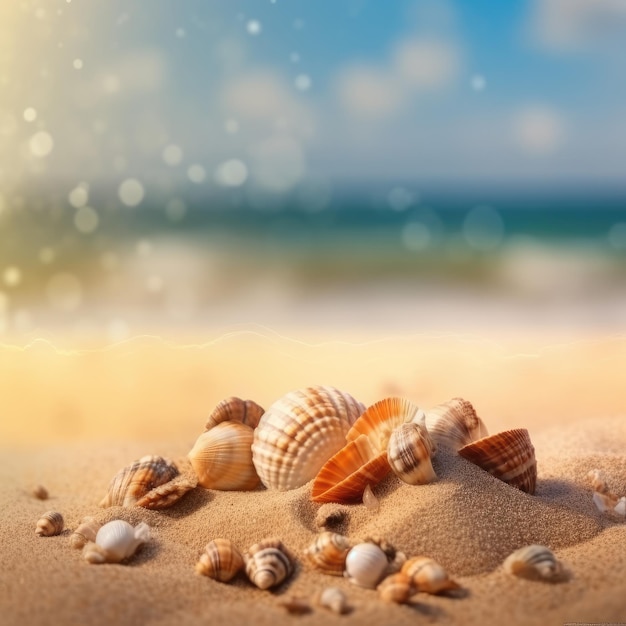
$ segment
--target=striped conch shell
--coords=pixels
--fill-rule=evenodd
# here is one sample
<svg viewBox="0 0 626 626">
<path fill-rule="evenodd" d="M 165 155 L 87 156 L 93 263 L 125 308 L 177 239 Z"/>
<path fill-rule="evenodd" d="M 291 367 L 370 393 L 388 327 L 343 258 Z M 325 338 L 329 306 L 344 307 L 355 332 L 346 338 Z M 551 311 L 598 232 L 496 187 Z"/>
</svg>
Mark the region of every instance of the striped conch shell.
<svg viewBox="0 0 626 626">
<path fill-rule="evenodd" d="M 488 432 L 484 423 L 478 415 L 470 402 L 461 398 L 453 398 L 426 411 L 426 426 L 433 440 L 439 445 L 456 450 L 476 440 L 487 436 Z"/>
<path fill-rule="evenodd" d="M 98 530 L 95 542 L 88 542 L 83 549 L 83 557 L 91 564 L 111 563 L 117 563 L 133 555 L 139 547 L 150 539 L 150 529 L 148 525 L 142 522 L 135 527 L 123 520 L 114 520 L 104 525 Z"/>
<path fill-rule="evenodd" d="M 226 421 L 239 422 L 248 426 L 253 429 L 258 425 L 260 419 L 264 412 L 263 408 L 255 402 L 251 400 L 244 400 L 237 397 L 233 396 L 224 399 L 218 403 L 209 417 L 205 426 L 205 430 L 209 430 L 221 423 Z"/>
<path fill-rule="evenodd" d="M 239 571 L 243 570 L 244 564 L 243 556 L 230 540 L 219 538 L 208 543 L 195 566 L 195 569 L 197 573 L 221 582 L 228 582 L 234 578 Z"/>
<path fill-rule="evenodd" d="M 376 587 L 380 598 L 386 602 L 402 604 L 409 602 L 412 596 L 416 594 L 417 590 L 410 576 L 401 572 L 399 572 L 388 576 Z"/>
<path fill-rule="evenodd" d="M 245 570 L 250 581 L 262 590 L 277 586 L 289 577 L 293 571 L 292 557 L 279 539 L 271 538 L 260 541 L 254 545 L 244 554 Z"/>
<path fill-rule="evenodd" d="M 345 575 L 351 582 L 359 586 L 374 589 L 383 577 L 388 567 L 388 559 L 386 554 L 378 545 L 368 542 L 364 542 L 356 545 L 350 549 L 346 558 Z"/>
<path fill-rule="evenodd" d="M 102 525 L 101 523 L 91 516 L 88 516 L 83 518 L 80 524 L 71 535 L 69 541 L 72 548 L 81 549 L 89 542 L 95 542 L 97 534 Z"/>
<path fill-rule="evenodd" d="M 38 521 L 36 527 L 35 534 L 39 536 L 52 536 L 60 534 L 63 530 L 64 524 L 64 520 L 61 513 L 54 511 L 45 512 Z"/>
<path fill-rule="evenodd" d="M 437 477 L 433 468 L 431 459 L 436 449 L 423 421 L 417 423 L 413 422 L 401 424 L 392 433 L 389 440 L 387 451 L 388 462 L 396 475 L 407 484 L 415 485 L 428 483 L 434 481 Z"/>
<path fill-rule="evenodd" d="M 352 546 L 350 540 L 346 537 L 340 534 L 328 531 L 319 534 L 314 541 L 305 551 L 305 556 L 310 563 L 317 569 L 327 574 L 338 576 L 342 576 L 344 571 L 346 558 L 348 552 Z"/>
<path fill-rule="evenodd" d="M 200 435 L 188 455 L 189 460 L 198 478 L 199 484 L 208 489 L 231 490 L 254 490 L 259 484 L 259 479 L 252 461 L 252 454 L 251 447 L 253 440 L 253 429 L 246 424 L 236 421 L 223 421 Z"/>
<path fill-rule="evenodd" d="M 153 456 L 147 455 L 119 471 L 110 482 L 107 494 L 100 503 L 101 507 L 121 506 L 128 507 L 136 505 L 151 509 L 161 509 L 172 505 L 197 484 L 196 478 L 190 474 L 181 475 L 175 464 L 170 461 L 159 456 Z"/>
<path fill-rule="evenodd" d="M 290 392 L 271 405 L 262 417 L 254 433 L 252 448 L 253 463 L 262 482 L 268 488 L 280 490 L 290 490 L 301 486 L 316 476 L 323 464 L 334 454 L 345 445 L 347 432 L 356 419 L 364 411 L 364 406 L 348 394 L 329 386 L 315 386 Z"/>
<path fill-rule="evenodd" d="M 535 580 L 541 580 L 549 582 L 558 582 L 567 578 L 567 572 L 562 563 L 558 561 L 552 551 L 545 546 L 533 544 L 517 550 L 508 556 L 503 563 L 504 570 L 510 574 Z"/>
<path fill-rule="evenodd" d="M 530 494 L 534 493 L 536 484 L 537 470 L 534 450 L 528 431 L 524 429 L 513 429 L 480 439 L 459 449 L 459 455 L 508 484 Z"/>
<path fill-rule="evenodd" d="M 348 612 L 349 608 L 346 594 L 342 590 L 337 587 L 327 587 L 318 595 L 318 604 L 323 607 L 335 613 L 340 615 Z"/>
<path fill-rule="evenodd" d="M 396 398 L 388 398 L 371 405 L 356 421 L 346 436 L 347 444 L 326 462 L 317 475 L 313 484 L 311 499 L 316 502 L 336 502 L 343 503 L 356 502 L 361 501 L 365 487 L 369 484 L 375 485 L 387 475 L 391 468 L 387 459 L 387 449 L 392 432 L 403 423 L 418 422 L 422 419 L 423 413 L 419 408 L 407 400 Z"/>
<path fill-rule="evenodd" d="M 428 557 L 413 557 L 405 562 L 401 568 L 401 572 L 409 577 L 418 591 L 432 594 L 436 594 L 461 588 L 459 584 L 450 578 L 447 572 L 442 566 L 432 559 Z"/>
</svg>

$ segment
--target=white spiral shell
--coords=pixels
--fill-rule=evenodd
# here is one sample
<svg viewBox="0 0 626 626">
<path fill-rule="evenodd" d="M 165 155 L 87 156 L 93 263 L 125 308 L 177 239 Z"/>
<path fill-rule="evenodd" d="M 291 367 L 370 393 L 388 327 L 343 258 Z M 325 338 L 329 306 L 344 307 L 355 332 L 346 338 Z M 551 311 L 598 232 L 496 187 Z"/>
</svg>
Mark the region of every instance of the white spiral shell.
<svg viewBox="0 0 626 626">
<path fill-rule="evenodd" d="M 383 577 L 388 567 L 388 560 L 386 554 L 379 546 L 372 543 L 360 543 L 353 547 L 347 554 L 345 566 L 345 575 L 353 583 L 363 587 L 374 589 Z"/>
<path fill-rule="evenodd" d="M 117 563 L 133 555 L 138 547 L 150 539 L 150 527 L 142 522 L 135 527 L 123 520 L 114 520 L 100 527 L 97 533 L 95 542 L 88 542 L 83 549 L 83 556 L 88 562 L 97 564 L 106 562 L 111 563 Z"/>
</svg>

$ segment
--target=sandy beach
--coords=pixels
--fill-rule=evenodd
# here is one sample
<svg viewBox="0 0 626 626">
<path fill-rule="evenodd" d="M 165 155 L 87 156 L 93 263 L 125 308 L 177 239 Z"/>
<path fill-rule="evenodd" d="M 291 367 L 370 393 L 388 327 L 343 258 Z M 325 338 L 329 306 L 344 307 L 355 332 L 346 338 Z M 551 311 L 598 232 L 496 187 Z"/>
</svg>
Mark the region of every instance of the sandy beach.
<svg viewBox="0 0 626 626">
<path fill-rule="evenodd" d="M 568 622 L 617 622 L 625 616 L 626 523 L 595 508 L 587 472 L 601 468 L 617 496 L 626 495 L 626 444 L 625 393 L 620 379 L 626 340 L 618 336 L 590 336 L 552 342 L 540 334 L 490 338 L 455 335 L 418 335 L 391 337 L 287 337 L 259 328 L 238 330 L 209 337 L 168 339 L 144 336 L 114 346 L 66 347 L 41 339 L 26 345 L 4 345 L 0 351 L 0 406 L 2 539 L 4 564 L 0 578 L 0 601 L 4 624 L 181 624 L 228 623 L 463 624 L 562 624 Z M 367 405 L 388 396 L 403 396 L 425 408 L 459 395 L 471 401 L 491 433 L 518 427 L 529 429 L 538 464 L 537 490 L 532 496 L 512 488 L 454 454 L 441 450 L 432 461 L 438 480 L 428 485 L 406 486 L 392 474 L 373 489 L 381 505 L 375 512 L 361 504 L 340 506 L 346 516 L 334 529 L 355 540 L 379 535 L 409 556 L 428 555 L 442 564 L 464 591 L 447 597 L 418 593 L 408 605 L 387 605 L 372 591 L 315 571 L 302 556 L 318 532 L 319 505 L 310 501 L 311 483 L 292 491 L 222 492 L 197 488 L 166 511 L 113 507 L 105 510 L 97 507 L 116 471 L 145 454 L 158 454 L 176 460 L 186 456 L 214 405 L 229 394 L 253 399 L 266 407 L 287 391 L 311 384 L 330 384 L 347 391 Z M 195 574 L 194 565 L 204 544 L 217 537 L 227 537 L 243 551 L 260 539 L 278 535 L 297 560 L 294 575 L 272 592 L 257 590 L 243 576 L 226 585 Z M 115 519 L 148 523 L 153 539 L 125 564 L 90 565 L 69 544 L 69 534 L 87 514 L 103 522 Z M 502 561 L 513 550 L 535 542 L 550 547 L 571 573 L 567 581 L 552 584 L 513 577 L 502 569 Z M 351 611 L 340 617 L 316 605 L 314 596 L 327 586 L 340 586 L 348 595 Z M 67 527 L 59 537 L 36 537 L 35 524 L 45 510 L 61 511 Z M 291 616 L 279 602 L 293 595 L 311 602 L 310 613 Z M 51 496 L 44 502 L 30 493 L 36 484 L 44 484 Z"/>
</svg>

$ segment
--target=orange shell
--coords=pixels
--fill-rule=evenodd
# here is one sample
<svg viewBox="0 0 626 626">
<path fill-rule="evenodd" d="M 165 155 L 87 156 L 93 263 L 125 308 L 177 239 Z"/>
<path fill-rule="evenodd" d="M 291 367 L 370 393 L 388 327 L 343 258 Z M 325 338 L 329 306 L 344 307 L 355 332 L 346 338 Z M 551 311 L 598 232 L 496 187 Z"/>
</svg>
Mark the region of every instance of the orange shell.
<svg viewBox="0 0 626 626">
<path fill-rule="evenodd" d="M 463 447 L 458 450 L 460 456 L 477 465 L 497 478 L 529 494 L 533 494 L 535 490 L 537 471 L 534 450 L 527 429 L 513 429 L 482 438 Z"/>
<path fill-rule="evenodd" d="M 375 449 L 366 435 L 361 435 L 349 443 L 326 462 L 314 480 L 311 498 L 314 502 L 328 502 L 345 503 L 361 501 L 364 489 L 369 484 L 376 484 L 385 477 L 391 469 L 387 460 L 386 451 L 380 452 Z"/>
<path fill-rule="evenodd" d="M 408 400 L 400 398 L 388 398 L 377 402 L 367 408 L 363 414 L 355 421 L 345 437 L 348 442 L 356 440 L 361 435 L 366 435 L 374 448 L 379 451 L 386 451 L 391 434 L 396 427 L 408 422 L 418 422 L 424 414 L 418 407 Z"/>
<path fill-rule="evenodd" d="M 258 424 L 264 412 L 263 408 L 252 400 L 244 400 L 238 397 L 232 396 L 221 400 L 216 406 L 209 417 L 205 426 L 205 430 L 209 430 L 220 423 L 227 421 L 233 421 L 240 422 L 254 429 Z"/>
</svg>

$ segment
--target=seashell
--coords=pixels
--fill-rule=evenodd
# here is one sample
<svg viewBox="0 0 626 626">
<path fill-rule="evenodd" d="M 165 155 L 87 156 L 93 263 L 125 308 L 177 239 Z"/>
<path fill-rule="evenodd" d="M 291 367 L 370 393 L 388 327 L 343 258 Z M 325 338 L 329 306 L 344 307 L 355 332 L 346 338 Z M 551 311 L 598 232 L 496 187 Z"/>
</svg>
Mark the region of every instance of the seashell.
<svg viewBox="0 0 626 626">
<path fill-rule="evenodd" d="M 136 502 L 134 505 L 153 510 L 160 510 L 168 507 L 174 504 L 184 495 L 189 491 L 197 486 L 198 480 L 196 476 L 193 472 L 180 474 L 170 481 L 151 490 Z"/>
<path fill-rule="evenodd" d="M 524 429 L 513 429 L 480 439 L 463 447 L 458 450 L 459 455 L 508 484 L 530 494 L 534 493 L 536 484 L 537 470 L 534 450 L 528 431 Z"/>
<path fill-rule="evenodd" d="M 384 575 L 388 565 L 388 561 L 384 551 L 378 546 L 372 543 L 360 543 L 355 546 L 348 552 L 345 566 L 346 570 L 344 575 L 353 583 L 363 587 L 375 589 L 377 585 Z"/>
<path fill-rule="evenodd" d="M 556 558 L 552 551 L 544 546 L 535 544 L 527 546 L 517 550 L 508 556 L 503 563 L 504 570 L 510 574 L 526 578 L 551 582 L 557 582 L 563 580 L 567 575 L 566 571 L 562 564 Z"/>
<path fill-rule="evenodd" d="M 386 577 L 377 587 L 377 590 L 381 599 L 386 602 L 391 602 L 401 604 L 408 603 L 411 597 L 418 592 L 410 576 L 401 572 L 399 572 Z"/>
<path fill-rule="evenodd" d="M 327 531 L 318 535 L 314 542 L 305 550 L 305 556 L 312 565 L 323 572 L 331 575 L 342 576 L 345 566 L 346 556 L 352 545 L 348 538 L 340 534 Z"/>
<path fill-rule="evenodd" d="M 88 516 L 83 518 L 80 524 L 71 535 L 69 540 L 72 548 L 81 549 L 89 542 L 95 542 L 97 534 L 102 525 L 102 524 L 92 517 Z"/>
<path fill-rule="evenodd" d="M 252 546 L 244 556 L 246 574 L 252 583 L 263 590 L 280 585 L 293 571 L 291 556 L 279 539 L 273 538 L 264 540 Z"/>
<path fill-rule="evenodd" d="M 343 591 L 337 587 L 327 587 L 319 594 L 318 601 L 319 605 L 340 615 L 347 613 L 349 609 L 347 597 Z"/>
<path fill-rule="evenodd" d="M 618 499 L 610 493 L 603 493 L 595 491 L 593 492 L 592 499 L 598 510 L 602 513 L 610 512 L 614 509 L 618 502 Z"/>
<path fill-rule="evenodd" d="M 614 512 L 619 515 L 626 517 L 626 496 L 620 497 L 617 501 L 616 505 L 614 507 Z"/>
<path fill-rule="evenodd" d="M 380 507 L 380 503 L 378 499 L 373 492 L 370 484 L 367 484 L 364 489 L 362 496 L 362 501 L 365 506 L 370 512 L 374 513 L 378 512 Z"/>
<path fill-rule="evenodd" d="M 604 474 L 601 470 L 597 469 L 593 469 L 588 472 L 587 476 L 590 480 L 594 491 L 603 494 L 609 493 L 609 489 L 608 484 L 606 478 Z"/>
<path fill-rule="evenodd" d="M 262 482 L 268 488 L 280 490 L 290 490 L 301 486 L 315 477 L 324 463 L 346 444 L 346 433 L 365 407 L 348 394 L 327 386 L 314 386 L 290 392 L 272 404 L 262 417 L 254 433 L 252 448 L 253 463 Z"/>
<path fill-rule="evenodd" d="M 432 559 L 428 557 L 413 557 L 405 562 L 401 569 L 402 573 L 410 577 L 417 590 L 433 594 L 438 594 L 447 591 L 459 589 L 460 585 L 450 578 L 448 574 L 442 566 Z"/>
<path fill-rule="evenodd" d="M 328 502 L 347 503 L 361 501 L 365 488 L 369 484 L 376 484 L 386 476 L 391 469 L 387 460 L 386 451 L 381 452 L 375 449 L 367 436 L 363 434 L 356 439 L 351 441 L 327 461 L 316 476 L 312 486 L 311 499 L 315 502 Z"/>
<path fill-rule="evenodd" d="M 38 485 L 33 488 L 32 493 L 33 497 L 34 497 L 40 500 L 44 500 L 48 499 L 49 495 L 48 491 L 45 487 L 41 485 Z"/>
<path fill-rule="evenodd" d="M 258 424 L 260 419 L 264 412 L 263 408 L 252 400 L 243 400 L 240 398 L 233 396 L 224 399 L 218 403 L 209 417 L 204 429 L 209 430 L 221 423 L 227 421 L 237 422 L 242 423 L 254 429 Z"/>
<path fill-rule="evenodd" d="M 402 424 L 393 431 L 390 437 L 387 450 L 387 456 L 389 464 L 396 475 L 407 484 L 415 485 L 428 483 L 434 481 L 437 477 L 432 466 L 431 457 L 434 450 L 434 444 L 424 424 L 411 422 Z"/>
<path fill-rule="evenodd" d="M 109 563 L 117 563 L 133 555 L 138 547 L 150 539 L 150 527 L 142 522 L 135 527 L 124 521 L 118 519 L 105 524 L 98 530 L 95 542 L 88 542 L 83 549 L 83 557 L 91 564 Z"/>
<path fill-rule="evenodd" d="M 478 415 L 470 402 L 461 398 L 453 398 L 426 411 L 426 426 L 432 438 L 436 444 L 456 450 L 474 441 L 488 436 L 488 432 L 484 423 Z"/>
<path fill-rule="evenodd" d="M 249 426 L 239 422 L 222 422 L 199 436 L 191 450 L 188 454 L 188 458 L 197 476 L 199 484 L 208 489 L 233 490 L 254 490 L 259 484 L 259 479 L 252 461 L 252 454 L 251 447 L 253 440 L 253 429 Z"/>
<path fill-rule="evenodd" d="M 295 596 L 290 596 L 286 598 L 278 601 L 278 605 L 284 607 L 289 614 L 298 615 L 303 615 L 311 612 L 312 610 L 310 605 L 306 598 Z"/>
<path fill-rule="evenodd" d="M 48 511 L 41 516 L 37 523 L 35 533 L 39 536 L 52 536 L 60 534 L 63 530 L 64 524 L 64 520 L 61 513 L 53 511 Z"/>
<path fill-rule="evenodd" d="M 237 548 L 227 539 L 218 538 L 208 543 L 196 564 L 195 569 L 197 573 L 221 582 L 227 582 L 233 579 L 239 571 L 243 570 L 244 566 L 244 562 L 243 557 Z"/>
<path fill-rule="evenodd" d="M 149 497 L 144 499 L 152 490 L 168 483 L 179 476 L 179 470 L 172 462 L 161 457 L 148 455 L 141 458 L 118 472 L 110 482 L 107 494 L 100 503 L 100 507 L 122 506 L 127 507 L 152 503 L 149 508 L 163 508 L 172 504 L 191 488 L 188 483 L 183 482 L 180 489 L 174 489 L 173 493 L 167 490 L 154 500 Z M 163 502 L 162 506 L 158 506 L 159 500 Z"/>
</svg>

